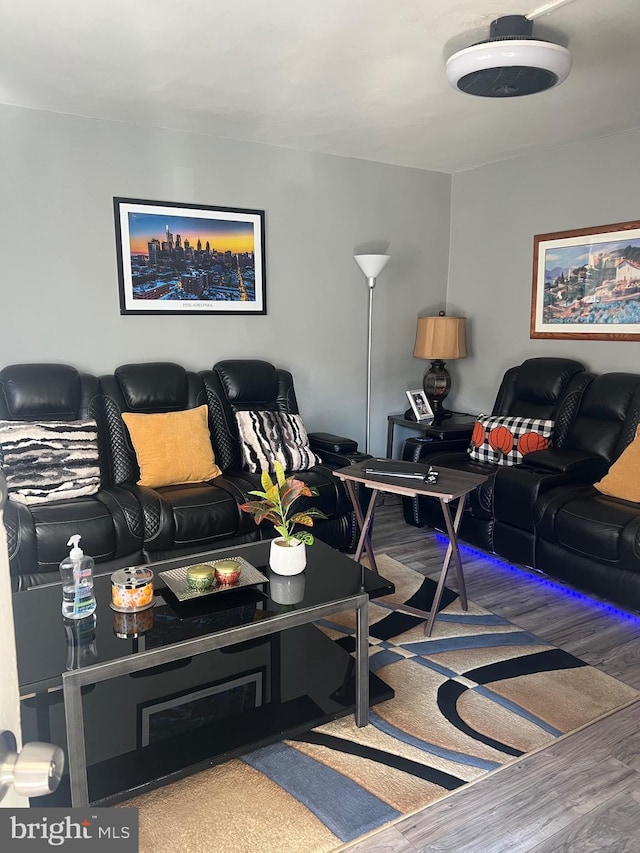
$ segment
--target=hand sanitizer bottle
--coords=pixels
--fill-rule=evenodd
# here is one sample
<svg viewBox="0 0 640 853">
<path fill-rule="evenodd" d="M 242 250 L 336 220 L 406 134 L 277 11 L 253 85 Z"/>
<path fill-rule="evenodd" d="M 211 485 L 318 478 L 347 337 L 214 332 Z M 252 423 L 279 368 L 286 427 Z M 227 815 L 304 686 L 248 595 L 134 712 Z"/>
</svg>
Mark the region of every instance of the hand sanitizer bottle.
<svg viewBox="0 0 640 853">
<path fill-rule="evenodd" d="M 62 613 L 65 618 L 72 619 L 81 619 L 94 613 L 96 606 L 93 588 L 93 576 L 94 560 L 90 557 L 85 555 L 78 545 L 81 536 L 77 534 L 70 537 L 67 545 L 72 546 L 69 556 L 61 562 L 60 567 L 63 594 L 62 601 Z"/>
</svg>

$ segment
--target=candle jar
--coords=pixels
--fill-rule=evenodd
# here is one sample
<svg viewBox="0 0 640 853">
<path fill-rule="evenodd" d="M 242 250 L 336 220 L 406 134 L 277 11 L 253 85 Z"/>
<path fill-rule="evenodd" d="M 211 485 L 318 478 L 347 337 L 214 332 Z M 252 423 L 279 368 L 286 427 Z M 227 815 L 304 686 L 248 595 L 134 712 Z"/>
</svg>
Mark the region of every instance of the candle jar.
<svg viewBox="0 0 640 853">
<path fill-rule="evenodd" d="M 153 573 L 150 569 L 143 567 L 119 569 L 111 575 L 111 608 L 116 611 L 127 613 L 137 612 L 153 606 Z"/>
<path fill-rule="evenodd" d="M 238 582 L 241 574 L 241 564 L 238 560 L 232 559 L 221 559 L 214 562 L 215 578 L 220 585 L 232 585 Z"/>
</svg>

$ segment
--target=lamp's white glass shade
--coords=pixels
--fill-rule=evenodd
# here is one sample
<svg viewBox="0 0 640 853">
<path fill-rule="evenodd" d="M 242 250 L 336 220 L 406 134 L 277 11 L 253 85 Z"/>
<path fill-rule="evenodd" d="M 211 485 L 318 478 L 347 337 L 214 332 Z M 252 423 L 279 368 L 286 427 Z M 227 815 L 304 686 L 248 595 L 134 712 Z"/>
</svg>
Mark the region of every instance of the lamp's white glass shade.
<svg viewBox="0 0 640 853">
<path fill-rule="evenodd" d="M 361 255 L 355 255 L 354 258 L 367 278 L 376 278 L 386 265 L 390 259 L 390 255 L 378 254 L 363 254 Z"/>
<path fill-rule="evenodd" d="M 468 47 L 452 55 L 446 62 L 446 79 L 454 89 L 458 89 L 458 82 L 469 74 L 489 69 L 513 66 L 524 66 L 546 70 L 558 77 L 555 85 L 559 85 L 568 77 L 572 63 L 571 53 L 564 47 L 556 44 L 535 40 L 518 39 L 517 41 L 503 41 L 485 42 Z"/>
</svg>

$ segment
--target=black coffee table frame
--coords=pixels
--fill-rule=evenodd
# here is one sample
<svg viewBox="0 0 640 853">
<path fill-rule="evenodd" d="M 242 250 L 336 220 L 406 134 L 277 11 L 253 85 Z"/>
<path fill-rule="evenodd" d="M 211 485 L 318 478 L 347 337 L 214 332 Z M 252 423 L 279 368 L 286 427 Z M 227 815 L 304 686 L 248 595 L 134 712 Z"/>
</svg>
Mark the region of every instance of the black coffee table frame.
<svg viewBox="0 0 640 853">
<path fill-rule="evenodd" d="M 206 636 L 195 638 L 175 644 L 62 674 L 63 684 L 72 806 L 79 807 L 89 806 L 89 798 L 84 731 L 84 720 L 81 691 L 82 687 L 178 660 L 276 633 L 282 630 L 310 623 L 334 614 L 352 610 L 356 610 L 356 700 L 355 717 L 358 727 L 367 726 L 369 719 L 368 616 L 368 593 L 363 593 L 326 604 L 313 606 L 280 614 L 267 620 L 243 625 Z"/>
<path fill-rule="evenodd" d="M 319 541 L 308 550 L 308 564 L 301 581 L 300 599 L 290 604 L 289 579 L 272 576 L 267 566 L 270 542 L 266 541 L 154 563 L 156 603 L 141 634 L 121 634 L 116 614 L 110 609 L 110 573 L 98 574 L 94 580 L 98 605 L 88 643 L 71 656 L 70 636 L 60 614 L 61 587 L 58 582 L 14 594 L 13 605 L 24 734 L 30 739 L 56 742 L 67 747 L 69 771 L 52 802 L 32 802 L 32 806 L 111 804 L 239 755 L 353 712 L 358 725 L 367 725 L 369 705 L 393 697 L 393 690 L 368 669 L 368 599 L 391 593 L 394 585 Z M 145 697 L 189 695 L 189 686 L 200 687 L 220 678 L 222 684 L 234 681 L 229 676 L 262 664 L 265 655 L 270 678 L 264 694 L 253 703 L 246 697 L 239 713 L 228 713 L 232 706 L 215 704 L 207 713 L 195 713 L 192 728 L 166 729 L 169 740 L 156 729 L 155 740 L 147 746 L 138 734 Z M 161 571 L 197 562 L 240 554 L 270 578 L 262 584 L 179 603 L 160 578 Z M 348 648 L 339 644 L 313 623 L 346 612 L 355 612 L 355 622 Z"/>
</svg>

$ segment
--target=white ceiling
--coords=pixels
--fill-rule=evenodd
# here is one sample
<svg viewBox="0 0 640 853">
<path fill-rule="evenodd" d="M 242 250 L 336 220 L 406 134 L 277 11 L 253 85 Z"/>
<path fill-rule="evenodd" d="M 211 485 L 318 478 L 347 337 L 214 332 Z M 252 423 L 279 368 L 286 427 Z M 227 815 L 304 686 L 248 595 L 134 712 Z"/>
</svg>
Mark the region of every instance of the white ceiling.
<svg viewBox="0 0 640 853">
<path fill-rule="evenodd" d="M 640 127 L 640 0 L 570 0 L 534 21 L 534 36 L 549 38 L 570 47 L 574 65 L 568 80 L 556 89 L 525 98 L 499 99 L 476 98 L 455 92 L 445 81 L 444 62 L 452 52 L 487 37 L 491 20 L 506 14 L 532 14 L 547 0 L 102 0 L 0 0 L 0 102 L 35 109 L 169 128 L 453 173 L 527 152 Z"/>
</svg>

